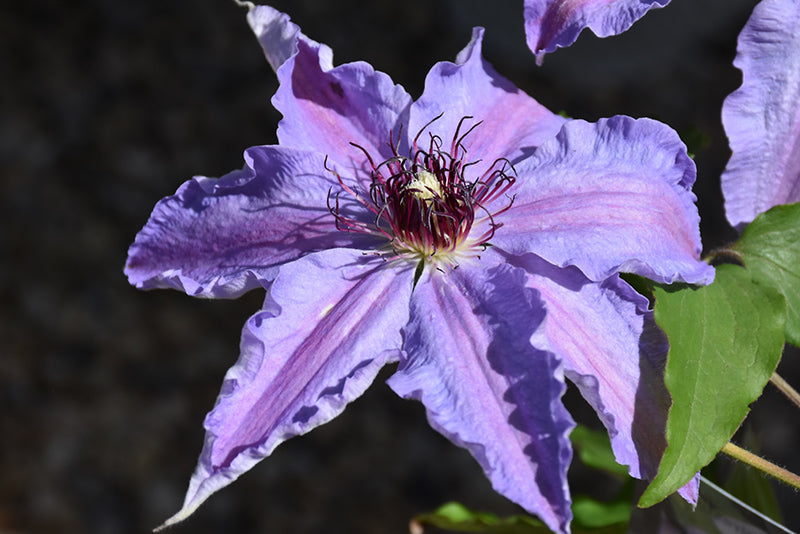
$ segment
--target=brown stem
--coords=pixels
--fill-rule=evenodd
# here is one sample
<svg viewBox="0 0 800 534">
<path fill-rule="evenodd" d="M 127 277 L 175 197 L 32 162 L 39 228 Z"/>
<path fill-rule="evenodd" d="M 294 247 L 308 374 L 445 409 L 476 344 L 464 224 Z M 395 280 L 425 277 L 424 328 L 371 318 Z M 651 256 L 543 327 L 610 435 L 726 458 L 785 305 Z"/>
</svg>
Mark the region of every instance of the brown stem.
<svg viewBox="0 0 800 534">
<path fill-rule="evenodd" d="M 800 490 L 800 476 L 778 466 L 730 442 L 722 448 L 722 452 L 775 478 Z"/>
<path fill-rule="evenodd" d="M 775 372 L 770 378 L 770 382 L 776 387 L 791 401 L 800 409 L 800 393 L 799 393 L 781 377 Z"/>
</svg>

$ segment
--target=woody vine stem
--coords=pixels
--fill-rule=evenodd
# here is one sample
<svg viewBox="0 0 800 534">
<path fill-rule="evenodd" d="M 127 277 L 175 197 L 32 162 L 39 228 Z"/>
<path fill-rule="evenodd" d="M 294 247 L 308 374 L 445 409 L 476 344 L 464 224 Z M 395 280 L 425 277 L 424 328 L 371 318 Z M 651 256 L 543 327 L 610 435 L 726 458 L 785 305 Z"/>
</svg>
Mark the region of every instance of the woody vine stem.
<svg viewBox="0 0 800 534">
<path fill-rule="evenodd" d="M 800 394 L 778 374 L 774 373 L 770 378 L 770 382 L 793 403 L 800 409 Z"/>
<path fill-rule="evenodd" d="M 800 490 L 800 476 L 797 475 L 768 461 L 730 442 L 723 447 L 721 451 L 731 457 L 742 462 L 799 490 Z"/>
</svg>

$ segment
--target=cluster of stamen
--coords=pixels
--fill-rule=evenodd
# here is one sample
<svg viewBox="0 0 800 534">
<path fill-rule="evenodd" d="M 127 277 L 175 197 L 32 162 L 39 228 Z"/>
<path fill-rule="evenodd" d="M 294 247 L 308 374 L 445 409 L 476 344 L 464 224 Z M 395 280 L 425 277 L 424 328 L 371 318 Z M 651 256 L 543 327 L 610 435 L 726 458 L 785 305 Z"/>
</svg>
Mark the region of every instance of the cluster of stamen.
<svg viewBox="0 0 800 534">
<path fill-rule="evenodd" d="M 512 164 L 506 159 L 497 159 L 477 180 L 471 181 L 465 177 L 465 172 L 479 161 L 465 163 L 466 151 L 463 140 L 481 123 L 473 124 L 464 134 L 460 133 L 465 121 L 472 117 L 464 117 L 459 122 L 448 151 L 444 147 L 440 137 L 430 134 L 425 148 L 420 146 L 419 139 L 430 123 L 423 128 L 413 141 L 408 157 L 401 156 L 390 135 L 389 145 L 394 156 L 377 164 L 367 150 L 355 144 L 366 156 L 369 167 L 370 183 L 365 195 L 346 184 L 339 174 L 334 172 L 343 190 L 375 215 L 371 220 L 351 215 L 352 211 L 344 209 L 338 194 L 329 199 L 329 207 L 339 230 L 386 236 L 389 245 L 388 249 L 395 257 L 406 258 L 425 263 L 441 260 L 457 265 L 455 258 L 474 251 L 483 250 L 501 224 L 495 221 L 496 216 L 510 208 L 514 198 L 509 196 L 506 206 L 491 213 L 486 208 L 493 200 L 505 194 L 515 181 Z M 474 226 L 476 235 L 471 235 Z"/>
</svg>

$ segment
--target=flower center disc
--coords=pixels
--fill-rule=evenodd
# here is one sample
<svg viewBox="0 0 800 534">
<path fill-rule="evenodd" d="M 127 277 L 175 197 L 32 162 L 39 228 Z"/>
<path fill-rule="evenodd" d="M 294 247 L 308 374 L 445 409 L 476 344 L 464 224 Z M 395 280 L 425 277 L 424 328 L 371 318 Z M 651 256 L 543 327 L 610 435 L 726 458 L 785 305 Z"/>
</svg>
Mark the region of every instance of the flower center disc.
<svg viewBox="0 0 800 534">
<path fill-rule="evenodd" d="M 435 175 L 427 171 L 424 170 L 417 173 L 415 177 L 409 184 L 410 188 L 417 190 L 415 194 L 420 200 L 429 200 L 437 196 L 442 197 L 442 190 L 439 182 Z"/>
<path fill-rule="evenodd" d="M 465 169 L 479 162 L 465 163 L 464 139 L 481 123 L 476 123 L 462 135 L 460 132 L 465 121 L 472 117 L 461 118 L 448 151 L 442 150 L 442 139 L 432 133 L 426 147 L 420 147 L 419 137 L 439 116 L 423 128 L 414 140 L 408 157 L 401 156 L 391 138 L 389 144 L 393 152 L 392 157 L 376 165 L 374 160 L 366 150 L 355 144 L 366 156 L 371 168 L 368 195 L 362 195 L 346 184 L 338 174 L 334 172 L 342 188 L 374 215 L 374 221 L 368 223 L 343 215 L 337 194 L 333 206 L 329 200 L 329 209 L 335 218 L 337 229 L 385 236 L 388 240 L 388 254 L 395 258 L 436 265 L 443 263 L 455 267 L 459 258 L 478 255 L 501 225 L 494 217 L 510 208 L 514 197 L 508 197 L 508 202 L 498 210 L 490 212 L 491 202 L 506 193 L 516 180 L 513 166 L 505 159 L 497 159 L 477 180 L 469 181 L 464 174 Z"/>
</svg>

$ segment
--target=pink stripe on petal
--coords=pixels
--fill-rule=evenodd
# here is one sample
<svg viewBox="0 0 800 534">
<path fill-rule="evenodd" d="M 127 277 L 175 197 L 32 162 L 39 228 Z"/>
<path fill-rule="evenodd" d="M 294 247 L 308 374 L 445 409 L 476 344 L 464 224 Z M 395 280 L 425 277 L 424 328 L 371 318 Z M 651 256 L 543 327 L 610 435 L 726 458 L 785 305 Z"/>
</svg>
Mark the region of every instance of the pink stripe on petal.
<svg viewBox="0 0 800 534">
<path fill-rule="evenodd" d="M 776 205 L 800 202 L 800 3 L 793 0 L 764 0 L 757 5 L 739 37 L 738 52 L 734 65 L 743 72 L 743 85 L 730 95 L 723 104 L 722 118 L 733 154 L 721 178 L 727 217 L 733 226 L 740 228 L 752 221 L 756 216 Z"/>
<path fill-rule="evenodd" d="M 389 76 L 373 69 L 367 62 L 356 62 L 333 67 L 330 49 L 298 34 L 296 41 L 297 52 L 278 68 L 279 88 L 272 100 L 274 106 L 285 117 L 279 122 L 278 135 L 281 146 L 318 151 L 345 168 L 360 169 L 365 158 L 362 152 L 350 145 L 355 144 L 372 154 L 387 158 L 393 156 L 387 145 L 390 138 L 398 139 L 401 125 L 408 122 L 407 115 L 412 99 L 400 85 L 395 85 Z"/>
<path fill-rule="evenodd" d="M 250 318 L 243 330 L 240 359 L 227 373 L 217 403 L 204 422 L 207 432 L 204 448 L 181 511 L 167 521 L 165 526 L 183 520 L 213 493 L 233 481 L 259 461 L 271 454 L 275 447 L 290 437 L 303 434 L 335 417 L 367 388 L 383 365 L 398 358 L 402 342 L 400 331 L 407 318 L 412 279 L 411 270 L 393 268 L 379 260 L 367 261 L 360 251 L 337 249 L 309 256 L 285 266 L 273 284 L 263 310 Z"/>
<path fill-rule="evenodd" d="M 599 284 L 591 282 L 575 268 L 559 269 L 531 254 L 512 261 L 528 270 L 528 286 L 539 291 L 547 310 L 545 328 L 536 332 L 532 340 L 535 346 L 551 351 L 562 359 L 566 377 L 576 384 L 608 430 L 615 457 L 620 464 L 628 466 L 632 477 L 648 479 L 654 478 L 666 444 L 665 427 L 671 399 L 664 383 L 664 368 L 668 347 L 667 338 L 655 324 L 646 299 L 617 277 L 612 277 Z M 697 479 L 679 491 L 691 503 L 696 503 Z"/>
<path fill-rule="evenodd" d="M 554 531 L 567 532 L 571 515 L 566 473 L 571 457 L 571 447 L 567 436 L 574 424 L 560 401 L 564 386 L 560 365 L 552 354 L 535 349 L 529 341 L 532 332 L 541 327 L 544 316 L 542 307 L 534 292 L 524 289 L 523 272 L 505 265 L 489 269 L 483 260 L 478 266 L 463 266 L 447 275 L 434 271 L 430 280 L 419 282 L 412 297 L 411 320 L 404 330 L 406 357 L 388 384 L 401 396 L 420 400 L 426 407 L 430 424 L 454 443 L 469 450 L 486 472 L 495 490 L 537 515 Z"/>
<path fill-rule="evenodd" d="M 492 239 L 492 244 L 515 255 L 532 252 L 559 266 L 575 265 L 592 280 L 601 280 L 618 271 L 632 272 L 663 282 L 711 283 L 714 269 L 699 259 L 701 245 L 698 225 L 699 218 L 691 189 L 695 175 L 695 167 L 676 133 L 664 125 L 648 119 L 635 120 L 619 116 L 593 124 L 577 120 L 566 123 L 557 137 L 545 143 L 528 159 L 516 165 L 518 180 L 509 193 L 515 195 L 512 207 L 496 220 L 502 224 Z"/>
<path fill-rule="evenodd" d="M 276 275 L 276 266 L 315 251 L 363 242 L 364 235 L 336 232 L 334 218 L 327 206 L 329 194 L 339 188 L 335 178 L 324 170 L 322 155 L 277 147 L 252 147 L 245 154 L 247 166 L 220 179 L 196 178 L 183 184 L 176 194 L 160 201 L 130 249 L 125 271 L 131 282 L 139 288 L 174 287 L 195 296 L 233 298 L 252 288 L 262 286 Z"/>
<path fill-rule="evenodd" d="M 421 138 L 424 143 L 431 133 L 442 138 L 448 146 L 456 131 L 459 121 L 468 116 L 474 117 L 462 127 L 462 134 L 474 124 L 481 122 L 464 140 L 469 162 L 483 160 L 468 171 L 472 180 L 480 178 L 484 171 L 498 158 L 507 158 L 513 162 L 558 132 L 565 119 L 553 113 L 497 73 L 481 54 L 483 28 L 475 28 L 470 42 L 459 55 L 455 63 L 443 62 L 435 64 L 427 76 L 423 95 L 412 105 L 409 132 L 412 138 L 430 121 L 441 114 L 441 118 L 432 123 Z"/>
</svg>

